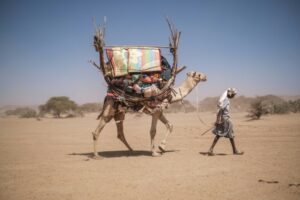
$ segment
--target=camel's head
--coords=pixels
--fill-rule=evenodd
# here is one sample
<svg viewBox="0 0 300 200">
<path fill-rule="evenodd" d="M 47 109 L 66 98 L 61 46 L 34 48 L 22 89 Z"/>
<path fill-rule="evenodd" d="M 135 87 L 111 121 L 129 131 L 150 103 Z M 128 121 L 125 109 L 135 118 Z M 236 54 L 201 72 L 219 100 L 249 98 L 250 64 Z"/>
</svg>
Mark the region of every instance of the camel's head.
<svg viewBox="0 0 300 200">
<path fill-rule="evenodd" d="M 205 74 L 198 72 L 190 71 L 192 72 L 189 72 L 188 71 L 187 76 L 191 78 L 198 83 L 198 82 L 202 81 L 206 81 L 207 79 Z"/>
</svg>

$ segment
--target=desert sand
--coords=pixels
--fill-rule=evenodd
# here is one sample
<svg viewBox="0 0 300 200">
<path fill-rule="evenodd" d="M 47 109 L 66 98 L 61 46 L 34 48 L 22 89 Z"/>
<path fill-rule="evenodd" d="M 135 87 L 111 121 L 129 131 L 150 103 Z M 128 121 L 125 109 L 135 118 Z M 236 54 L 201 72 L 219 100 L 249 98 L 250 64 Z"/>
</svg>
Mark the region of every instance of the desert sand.
<svg viewBox="0 0 300 200">
<path fill-rule="evenodd" d="M 241 156 L 233 156 L 229 140 L 221 139 L 215 149 L 216 156 L 211 157 L 201 154 L 208 150 L 214 137 L 210 132 L 201 137 L 201 133 L 210 128 L 199 121 L 196 113 L 188 113 L 166 114 L 167 118 L 174 124 L 174 132 L 169 138 L 167 145 L 167 152 L 160 157 L 151 157 L 150 148 L 150 137 L 149 133 L 151 118 L 146 115 L 141 116 L 128 114 L 124 123 L 127 140 L 134 149 L 134 153 L 129 153 L 126 148 L 117 138 L 116 128 L 113 122 L 109 123 L 104 129 L 100 136 L 99 143 L 99 154 L 103 157 L 102 161 L 91 159 L 92 153 L 92 133 L 98 122 L 94 113 L 81 118 L 67 119 L 44 118 L 40 121 L 34 119 L 0 118 L 0 200 L 60 200 L 82 199 L 95 200 L 117 199 L 128 200 L 195 199 L 199 200 L 220 199 L 236 200 L 255 199 L 281 200 L 300 199 L 300 114 L 276 115 L 263 117 L 260 121 L 248 121 L 245 117 L 246 113 L 232 113 L 232 119 L 235 129 L 237 148 L 246 152 Z M 215 113 L 199 113 L 200 118 L 208 125 L 213 124 Z M 166 131 L 165 127 L 159 122 L 157 132 L 156 142 L 159 143 Z"/>
</svg>

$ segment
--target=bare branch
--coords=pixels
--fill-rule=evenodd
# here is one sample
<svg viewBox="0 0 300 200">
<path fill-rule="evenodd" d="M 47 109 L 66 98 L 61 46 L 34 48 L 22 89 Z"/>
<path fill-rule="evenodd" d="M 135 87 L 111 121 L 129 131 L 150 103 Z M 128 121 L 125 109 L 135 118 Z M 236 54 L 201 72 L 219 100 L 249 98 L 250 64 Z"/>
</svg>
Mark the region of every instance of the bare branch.
<svg viewBox="0 0 300 200">
<path fill-rule="evenodd" d="M 101 70 L 100 66 L 97 65 L 94 61 L 90 60 L 89 63 L 91 64 L 99 70 L 102 71 L 102 68 Z"/>
<path fill-rule="evenodd" d="M 183 66 L 181 67 L 176 70 L 176 74 L 178 74 L 187 68 L 185 67 L 187 66 Z"/>
</svg>

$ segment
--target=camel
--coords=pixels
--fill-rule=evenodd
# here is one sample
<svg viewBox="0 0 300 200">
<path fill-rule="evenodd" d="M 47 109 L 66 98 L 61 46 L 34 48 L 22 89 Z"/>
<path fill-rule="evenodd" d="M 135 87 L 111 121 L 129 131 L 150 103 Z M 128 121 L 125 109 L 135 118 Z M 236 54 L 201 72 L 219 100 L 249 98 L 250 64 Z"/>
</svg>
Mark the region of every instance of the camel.
<svg viewBox="0 0 300 200">
<path fill-rule="evenodd" d="M 166 151 L 165 148 L 166 148 L 167 138 L 172 132 L 173 126 L 166 118 L 163 113 L 164 108 L 166 108 L 168 104 L 180 101 L 190 93 L 196 86 L 200 81 L 206 81 L 206 75 L 202 73 L 192 71 L 192 72 L 187 73 L 187 78 L 179 87 L 175 88 L 171 95 L 170 101 L 164 100 L 160 105 L 155 108 L 151 108 L 146 105 L 139 111 L 141 111 L 152 116 L 152 120 L 150 132 L 151 140 L 151 152 L 153 157 L 161 156 L 161 153 Z M 133 151 L 133 150 L 127 141 L 124 134 L 123 125 L 123 121 L 125 118 L 125 110 L 122 106 L 122 103 L 115 98 L 106 95 L 104 102 L 102 111 L 98 118 L 100 122 L 94 132 L 92 132 L 94 149 L 94 158 L 98 159 L 102 158 L 98 155 L 97 148 L 97 141 L 101 132 L 106 124 L 110 122 L 113 117 L 117 127 L 117 136 L 124 144 L 128 149 L 129 151 Z M 158 120 L 160 120 L 166 127 L 168 131 L 158 147 L 161 152 L 158 152 L 155 147 L 155 141 L 156 129 Z"/>
<path fill-rule="evenodd" d="M 186 95 L 190 93 L 195 86 L 201 81 L 206 81 L 206 77 L 204 74 L 196 72 L 191 72 L 187 73 L 187 79 L 177 88 L 173 88 L 176 76 L 184 67 L 178 69 L 177 53 L 181 32 L 177 30 L 173 23 L 167 19 L 167 21 L 171 34 L 168 47 L 162 46 L 125 45 L 121 46 L 106 46 L 104 41 L 106 22 L 106 17 L 104 17 L 104 25 L 101 27 L 96 27 L 94 38 L 94 46 L 99 55 L 100 67 L 95 62 L 91 62 L 95 67 L 101 71 L 108 86 L 109 91 L 105 98 L 102 111 L 98 118 L 99 120 L 99 124 L 93 133 L 92 131 L 94 147 L 94 158 L 100 158 L 97 151 L 97 141 L 101 132 L 107 123 L 109 123 L 113 117 L 117 127 L 118 138 L 122 141 L 129 151 L 133 151 L 133 150 L 126 140 L 123 129 L 123 122 L 125 118 L 126 109 L 130 108 L 135 111 L 143 112 L 152 116 L 152 122 L 150 131 L 151 141 L 151 148 L 152 156 L 160 156 L 161 154 L 155 150 L 155 144 L 154 140 L 156 133 L 157 120 L 160 120 L 166 127 L 168 131 L 164 138 L 159 146 L 160 151 L 165 153 L 166 142 L 168 135 L 173 131 L 173 126 L 166 118 L 163 113 L 163 109 L 167 107 L 171 103 L 182 100 Z M 121 58 L 122 62 L 115 62 L 114 58 L 108 55 L 108 61 L 106 64 L 104 57 L 104 52 L 108 53 L 107 50 L 114 47 L 125 49 L 146 49 L 160 53 L 157 49 L 164 48 L 168 48 L 173 58 L 172 68 L 161 60 L 161 64 L 169 69 L 169 72 L 166 68 L 162 69 L 171 76 L 162 79 L 162 85 L 157 89 L 151 90 L 150 94 L 145 92 L 143 95 L 138 96 L 129 94 L 123 89 L 116 86 L 114 82 L 119 80 L 114 80 L 115 77 L 122 76 L 129 73 L 129 71 L 125 71 L 126 73 L 117 74 L 111 69 L 119 69 L 126 70 L 126 66 L 131 62 L 125 59 L 129 54 L 122 54 Z M 133 85 L 133 89 L 138 93 L 139 88 Z M 143 69 L 149 72 L 154 71 L 151 67 L 147 69 Z M 153 64 L 153 60 L 149 63 Z M 156 63 L 153 67 L 157 67 Z M 141 68 L 139 72 L 143 71 Z"/>
</svg>

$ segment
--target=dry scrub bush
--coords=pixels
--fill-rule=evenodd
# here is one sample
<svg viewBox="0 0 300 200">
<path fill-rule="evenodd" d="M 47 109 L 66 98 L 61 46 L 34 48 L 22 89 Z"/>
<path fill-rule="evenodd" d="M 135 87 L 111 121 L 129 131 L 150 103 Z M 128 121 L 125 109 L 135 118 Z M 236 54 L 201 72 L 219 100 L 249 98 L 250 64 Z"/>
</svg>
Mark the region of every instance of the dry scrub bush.
<svg viewBox="0 0 300 200">
<path fill-rule="evenodd" d="M 37 116 L 37 112 L 33 109 L 28 107 L 19 107 L 21 108 L 17 108 L 13 110 L 8 110 L 4 113 L 8 116 L 14 115 L 15 116 L 19 116 L 21 118 L 35 118 Z"/>
<path fill-rule="evenodd" d="M 248 116 L 252 119 L 260 119 L 262 115 L 271 114 L 286 114 L 290 112 L 299 112 L 300 110 L 300 100 L 292 101 L 287 102 L 280 98 L 276 96 L 272 95 L 268 95 L 266 96 L 256 97 L 252 103 L 251 102 Z"/>
<path fill-rule="evenodd" d="M 262 98 L 258 97 L 250 104 L 249 114 L 247 116 L 252 119 L 257 119 L 257 120 L 261 118 L 262 115 L 265 115 L 269 113 L 269 110 L 267 105 L 265 104 L 264 103 Z"/>
<path fill-rule="evenodd" d="M 102 104 L 98 103 L 86 103 L 84 104 L 79 107 L 80 111 L 82 111 L 84 113 L 101 112 L 100 111 L 102 107 Z"/>
</svg>

